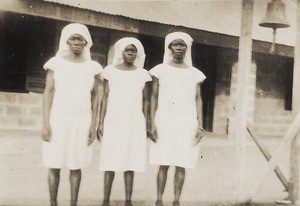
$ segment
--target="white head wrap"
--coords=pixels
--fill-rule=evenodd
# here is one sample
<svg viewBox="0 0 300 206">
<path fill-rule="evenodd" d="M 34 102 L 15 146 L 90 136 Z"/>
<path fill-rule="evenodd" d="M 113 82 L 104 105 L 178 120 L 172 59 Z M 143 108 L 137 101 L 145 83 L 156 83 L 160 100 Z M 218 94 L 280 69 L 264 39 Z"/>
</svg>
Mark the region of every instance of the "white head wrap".
<svg viewBox="0 0 300 206">
<path fill-rule="evenodd" d="M 137 56 L 134 62 L 134 65 L 138 68 L 143 68 L 144 66 L 145 59 L 146 55 L 145 56 L 144 48 L 142 44 L 138 39 L 129 37 L 125 37 L 117 41 L 114 46 L 115 52 L 112 65 L 117 65 L 123 63 L 124 61 L 123 56 L 123 52 L 125 48 L 129 45 L 134 45 L 137 49 Z"/>
<path fill-rule="evenodd" d="M 187 48 L 184 59 L 183 60 L 184 63 L 190 66 L 193 66 L 192 62 L 191 49 L 192 44 L 193 40 L 190 35 L 187 34 L 182 32 L 175 32 L 168 34 L 165 38 L 165 50 L 164 54 L 163 63 L 168 63 L 171 61 L 172 61 L 173 56 L 171 51 L 169 48 L 170 43 L 177 39 L 181 39 L 186 43 L 187 47 Z"/>
<path fill-rule="evenodd" d="M 61 36 L 59 44 L 59 49 L 57 53 L 56 52 L 56 56 L 63 57 L 71 53 L 70 52 L 69 46 L 67 43 L 68 40 L 72 35 L 77 34 L 78 34 L 84 37 L 87 42 L 87 44 L 84 48 L 83 53 L 84 57 L 89 60 L 91 59 L 90 49 L 93 44 L 91 37 L 91 36 L 88 29 L 85 25 L 77 23 L 71 23 L 64 27 L 61 33 Z"/>
</svg>

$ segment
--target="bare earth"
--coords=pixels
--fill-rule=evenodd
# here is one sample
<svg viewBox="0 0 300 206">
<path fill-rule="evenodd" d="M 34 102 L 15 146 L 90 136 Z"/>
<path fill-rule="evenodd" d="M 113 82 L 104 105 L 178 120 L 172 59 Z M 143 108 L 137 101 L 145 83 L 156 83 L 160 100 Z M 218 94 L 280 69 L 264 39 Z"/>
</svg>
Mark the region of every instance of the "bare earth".
<svg viewBox="0 0 300 206">
<path fill-rule="evenodd" d="M 42 164 L 42 155 L 41 141 L 38 134 L 31 134 L 19 132 L 0 132 L 0 205 L 19 205 L 38 206 L 49 205 L 49 198 L 47 180 L 47 169 Z M 182 206 L 214 205 L 219 206 L 223 206 L 234 205 L 234 193 L 235 168 L 234 164 L 235 158 L 235 151 L 233 146 L 230 141 L 222 139 L 215 138 L 213 139 L 205 139 L 202 144 L 201 155 L 196 169 L 187 171 L 187 175 L 182 195 Z M 94 160 L 91 167 L 84 169 L 82 175 L 82 180 L 78 204 L 79 206 L 92 205 L 101 205 L 103 190 L 103 173 L 98 170 L 99 149 L 100 143 L 94 141 Z M 136 173 L 135 177 L 133 197 L 133 206 L 153 206 L 155 201 L 156 193 L 156 178 L 157 166 L 149 165 L 146 173 Z M 257 182 L 266 163 L 266 161 L 260 152 L 249 139 L 247 146 L 244 173 L 244 194 L 251 190 Z M 277 178 L 273 172 L 265 179 L 264 183 L 255 196 L 251 205 L 274 205 L 275 201 L 285 198 L 287 194 Z M 124 193 L 123 173 L 116 173 L 112 191 L 112 206 L 119 206 L 123 205 Z M 62 170 L 58 201 L 60 206 L 67 205 L 70 195 L 68 177 L 68 170 Z M 173 195 L 173 180 L 174 168 L 170 168 L 169 173 L 169 177 L 164 196 L 165 206 L 171 206 Z M 280 167 L 288 179 L 289 164 L 288 152 L 282 156 L 280 163 Z M 269 148 L 272 154 L 276 148 L 275 142 L 268 141 Z"/>
</svg>

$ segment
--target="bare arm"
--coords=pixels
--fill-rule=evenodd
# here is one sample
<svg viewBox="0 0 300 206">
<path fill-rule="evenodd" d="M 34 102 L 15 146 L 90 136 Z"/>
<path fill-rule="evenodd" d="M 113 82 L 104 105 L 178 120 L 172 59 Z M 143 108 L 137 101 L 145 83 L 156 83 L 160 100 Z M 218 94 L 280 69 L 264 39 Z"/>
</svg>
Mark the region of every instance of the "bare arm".
<svg viewBox="0 0 300 206">
<path fill-rule="evenodd" d="M 159 80 L 155 77 L 153 76 L 151 97 L 150 104 L 150 121 L 151 133 L 151 137 L 150 137 L 153 142 L 156 142 L 158 137 L 157 136 L 157 132 L 154 121 L 158 103 L 159 84 Z"/>
<path fill-rule="evenodd" d="M 201 83 L 197 84 L 196 93 L 196 99 L 197 115 L 198 123 L 198 127 L 201 128 L 203 127 L 202 118 L 202 102 L 201 93 L 200 84 Z"/>
<path fill-rule="evenodd" d="M 149 98 L 150 100 L 149 96 L 150 94 L 149 90 L 151 82 L 146 82 L 143 92 L 143 111 L 145 118 L 146 122 L 147 132 L 150 131 L 149 122 L 148 113 L 149 115 Z"/>
<path fill-rule="evenodd" d="M 103 135 L 103 126 L 104 120 L 106 113 L 108 97 L 109 93 L 109 89 L 108 80 L 105 79 L 103 83 L 103 92 L 101 105 L 100 114 L 99 123 L 98 134 L 98 138 L 100 141 Z"/>
<path fill-rule="evenodd" d="M 50 141 L 52 133 L 51 134 L 50 116 L 50 112 L 52 107 L 53 99 L 55 91 L 54 84 L 54 79 L 53 77 L 54 73 L 51 69 L 47 70 L 46 83 L 46 84 L 43 97 L 43 122 L 42 139 L 45 141 Z"/>
<path fill-rule="evenodd" d="M 90 145 L 94 140 L 96 136 L 96 132 L 98 128 L 98 124 L 97 120 L 99 115 L 98 113 L 99 101 L 99 87 L 100 81 L 101 81 L 99 76 L 97 74 L 94 78 L 94 86 L 91 92 L 91 100 L 92 118 L 92 123 L 90 129 L 88 141 L 88 145 Z"/>
<path fill-rule="evenodd" d="M 200 82 L 198 85 L 197 83 L 196 92 L 195 102 L 196 101 L 197 112 L 198 126 L 196 135 L 195 140 L 196 145 L 198 143 L 199 143 L 202 137 L 202 132 L 204 131 L 203 127 L 202 116 L 202 102 L 200 84 L 201 86 Z"/>
</svg>

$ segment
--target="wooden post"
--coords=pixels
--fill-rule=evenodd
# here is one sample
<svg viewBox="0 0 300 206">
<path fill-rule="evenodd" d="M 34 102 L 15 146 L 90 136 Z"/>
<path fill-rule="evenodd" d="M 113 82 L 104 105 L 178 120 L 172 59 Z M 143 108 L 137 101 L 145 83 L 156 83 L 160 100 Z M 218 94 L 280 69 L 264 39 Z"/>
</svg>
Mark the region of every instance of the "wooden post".
<svg viewBox="0 0 300 206">
<path fill-rule="evenodd" d="M 251 67 L 252 57 L 252 27 L 253 5 L 253 0 L 242 0 L 242 11 L 241 32 L 239 40 L 239 53 L 238 62 L 237 85 L 237 93 L 235 102 L 236 108 L 235 122 L 236 124 L 236 131 L 234 132 L 235 150 L 235 186 L 234 184 L 235 192 L 235 198 L 237 202 L 242 203 L 245 197 L 244 184 L 244 178 L 245 148 L 245 144 L 247 133 L 247 123 L 248 101 L 247 101 L 249 93 L 249 79 Z"/>
<path fill-rule="evenodd" d="M 297 0 L 296 12 L 296 35 L 295 33 L 296 40 L 294 60 L 293 84 L 293 101 L 292 106 L 294 116 L 295 115 L 300 112 L 300 37 L 299 39 L 300 33 L 300 0 Z M 300 205 L 299 199 L 300 195 L 299 186 L 299 159 L 300 151 L 299 153 L 300 145 L 300 132 L 298 132 L 295 139 L 294 139 L 291 150 L 290 172 L 290 176 L 291 188 L 289 191 L 289 199 L 295 204 Z"/>
</svg>

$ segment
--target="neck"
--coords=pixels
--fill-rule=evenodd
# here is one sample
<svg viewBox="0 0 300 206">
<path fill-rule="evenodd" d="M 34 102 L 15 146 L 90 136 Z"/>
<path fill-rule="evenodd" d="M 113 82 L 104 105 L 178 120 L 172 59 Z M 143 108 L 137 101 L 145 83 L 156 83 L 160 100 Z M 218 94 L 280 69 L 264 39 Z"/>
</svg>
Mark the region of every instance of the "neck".
<svg viewBox="0 0 300 206">
<path fill-rule="evenodd" d="M 180 60 L 173 58 L 173 60 L 168 63 L 170 65 L 177 68 L 186 68 L 189 66 L 187 65 L 183 62 L 183 59 Z M 179 61 L 176 61 L 177 60 Z"/>
<path fill-rule="evenodd" d="M 66 59 L 73 62 L 82 62 L 86 60 L 84 56 L 82 54 L 78 54 L 70 53 L 69 55 L 65 56 L 65 60 Z"/>
<path fill-rule="evenodd" d="M 183 63 L 183 59 L 182 58 L 178 59 L 177 58 L 173 58 L 172 62 L 176 64 L 182 64 Z"/>
<path fill-rule="evenodd" d="M 128 70 L 134 70 L 136 68 L 132 62 L 123 62 L 124 69 L 125 68 Z"/>
<path fill-rule="evenodd" d="M 136 68 L 136 67 L 133 63 L 129 63 L 123 62 L 124 63 L 114 66 L 117 68 L 121 70 L 135 70 Z"/>
</svg>

